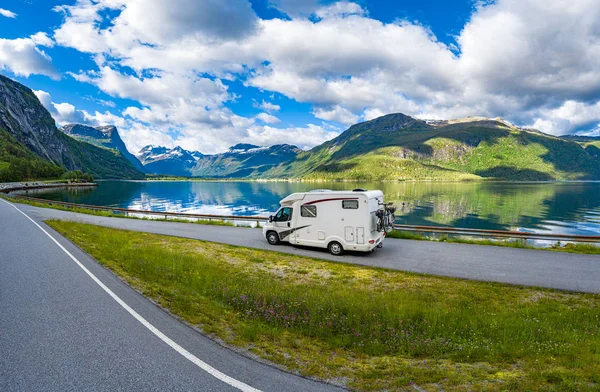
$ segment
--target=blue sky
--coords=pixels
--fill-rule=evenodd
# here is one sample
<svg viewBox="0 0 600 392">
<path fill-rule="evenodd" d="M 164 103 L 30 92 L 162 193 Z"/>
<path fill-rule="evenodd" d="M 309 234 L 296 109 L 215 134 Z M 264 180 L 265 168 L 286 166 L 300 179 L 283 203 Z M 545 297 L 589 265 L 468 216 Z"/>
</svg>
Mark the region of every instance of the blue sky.
<svg viewBox="0 0 600 392">
<path fill-rule="evenodd" d="M 290 142 L 306 149 L 334 137 L 352 124 L 395 111 L 425 119 L 445 119 L 472 116 L 501 117 L 521 126 L 533 127 L 555 135 L 579 132 L 600 134 L 600 7 L 596 0 L 548 1 L 538 0 L 456 1 L 426 0 L 421 1 L 217 0 L 10 0 L 0 0 L 0 72 L 32 88 L 59 124 L 76 122 L 94 125 L 116 124 L 127 146 L 134 153 L 147 144 L 178 146 L 207 153 L 218 153 L 239 142 L 267 145 Z"/>
</svg>

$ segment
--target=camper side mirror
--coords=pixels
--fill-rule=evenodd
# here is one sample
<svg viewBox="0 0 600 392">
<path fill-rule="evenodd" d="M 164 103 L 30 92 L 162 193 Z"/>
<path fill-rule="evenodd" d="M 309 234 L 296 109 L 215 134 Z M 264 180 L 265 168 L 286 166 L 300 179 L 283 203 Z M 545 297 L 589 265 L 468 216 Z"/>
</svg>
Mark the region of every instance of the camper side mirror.
<svg viewBox="0 0 600 392">
<path fill-rule="evenodd" d="M 271 215 L 269 217 L 269 222 L 273 222 L 274 217 L 275 216 Z"/>
</svg>

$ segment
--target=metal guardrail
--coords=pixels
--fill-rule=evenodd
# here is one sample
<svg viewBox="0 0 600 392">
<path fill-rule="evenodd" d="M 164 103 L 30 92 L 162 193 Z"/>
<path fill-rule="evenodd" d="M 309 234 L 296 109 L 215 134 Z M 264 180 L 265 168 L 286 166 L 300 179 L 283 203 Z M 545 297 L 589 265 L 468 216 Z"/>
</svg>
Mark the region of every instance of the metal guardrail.
<svg viewBox="0 0 600 392">
<path fill-rule="evenodd" d="M 55 201 L 18 195 L 14 195 L 13 198 L 66 207 L 87 209 L 97 211 L 104 211 L 116 213 L 120 213 L 127 216 L 132 215 L 137 215 L 160 216 L 166 219 L 170 217 L 179 218 L 210 220 L 233 220 L 237 221 L 264 222 L 268 221 L 269 217 L 255 216 L 236 216 L 224 215 L 202 214 L 187 213 L 167 212 L 143 210 L 137 210 L 106 206 L 98 206 L 83 204 L 72 203 Z"/>
<path fill-rule="evenodd" d="M 577 242 L 600 243 L 600 236 L 585 236 L 577 235 L 555 234 L 550 234 L 526 232 L 514 231 L 490 230 L 461 228 L 447 227 L 425 226 L 401 225 L 395 224 L 394 229 L 398 230 L 418 232 L 437 233 L 474 236 L 500 238 L 515 238 L 525 240 L 545 240 L 558 241 Z"/>
<path fill-rule="evenodd" d="M 600 243 L 600 236 L 589 236 L 558 234 L 549 234 L 525 232 L 460 228 L 437 226 L 428 226 L 408 225 L 394 224 L 395 230 L 429 233 L 436 233 L 460 235 L 499 238 L 514 238 L 524 240 L 542 240 L 576 242 L 596 243 Z M 165 220 L 171 217 L 175 218 L 211 220 L 240 221 L 257 222 L 257 224 L 268 221 L 268 217 L 260 216 L 239 216 L 166 212 L 125 209 L 121 208 L 101 206 L 54 201 L 17 195 L 11 197 L 37 202 L 66 207 L 87 209 L 98 211 L 106 211 L 116 213 L 121 213 L 127 216 L 132 215 L 164 216 Z"/>
</svg>

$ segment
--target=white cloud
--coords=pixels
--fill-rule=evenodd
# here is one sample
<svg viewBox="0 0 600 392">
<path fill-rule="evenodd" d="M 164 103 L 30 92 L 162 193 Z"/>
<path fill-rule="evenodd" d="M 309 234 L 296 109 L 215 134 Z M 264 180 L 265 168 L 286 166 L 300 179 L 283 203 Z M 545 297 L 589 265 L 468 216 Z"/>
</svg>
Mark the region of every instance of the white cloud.
<svg viewBox="0 0 600 392">
<path fill-rule="evenodd" d="M 315 109 L 313 113 L 315 117 L 325 120 L 329 121 L 333 121 L 342 124 L 346 125 L 350 125 L 354 124 L 358 122 L 360 117 L 354 114 L 350 111 L 338 105 L 328 110 L 328 109 L 319 108 Z"/>
<path fill-rule="evenodd" d="M 328 6 L 320 8 L 315 11 L 316 16 L 322 19 L 328 18 L 343 17 L 351 16 L 352 15 L 363 16 L 367 14 L 366 10 L 362 8 L 359 4 L 353 2 L 343 1 L 339 1 Z"/>
<path fill-rule="evenodd" d="M 10 71 L 17 75 L 27 77 L 33 74 L 40 74 L 48 76 L 54 79 L 60 79 L 60 76 L 52 64 L 52 59 L 43 51 L 36 47 L 36 42 L 31 38 L 20 38 L 12 40 L 0 38 L 0 69 L 5 69 Z"/>
<path fill-rule="evenodd" d="M 582 128 L 596 127 L 600 128 L 600 101 L 593 103 L 587 103 L 570 100 L 564 103 L 559 107 L 551 109 L 539 109 L 531 116 L 537 119 L 529 126 L 551 134 L 559 135 L 572 133 Z"/>
<path fill-rule="evenodd" d="M 322 143 L 335 137 L 338 133 L 313 124 L 309 124 L 305 127 L 301 127 L 281 129 L 268 126 L 261 127 L 257 126 L 250 127 L 247 132 L 247 136 L 241 142 L 252 143 L 258 145 L 292 144 L 302 149 L 308 149 L 314 146 Z"/>
<path fill-rule="evenodd" d="M 158 145 L 172 148 L 176 146 L 173 138 L 167 134 L 157 129 L 135 122 L 130 124 L 130 126 L 125 128 L 119 129 L 119 133 L 130 152 L 134 154 L 138 152 L 144 147 L 148 145 Z"/>
<path fill-rule="evenodd" d="M 271 112 L 278 111 L 282 108 L 278 105 L 274 104 L 270 102 L 267 102 L 263 100 L 260 104 L 256 104 L 255 107 L 257 107 L 267 112 Z"/>
<path fill-rule="evenodd" d="M 67 103 L 56 103 L 52 101 L 52 97 L 48 92 L 41 90 L 34 90 L 35 94 L 42 104 L 49 112 L 59 126 L 70 124 L 84 124 L 92 126 L 110 125 L 114 125 L 118 127 L 128 127 L 127 122 L 121 117 L 115 115 L 107 111 L 103 113 L 97 111 L 90 113 L 85 110 L 77 110 L 74 105 Z"/>
<path fill-rule="evenodd" d="M 30 38 L 35 45 L 49 47 L 53 47 L 55 43 L 54 42 L 45 32 L 38 32 L 38 33 L 31 35 Z"/>
<path fill-rule="evenodd" d="M 0 15 L 1 15 L 8 18 L 13 18 L 13 19 L 17 17 L 18 15 L 15 13 L 9 10 L 4 9 L 0 8 Z"/>
<path fill-rule="evenodd" d="M 571 132 L 600 118 L 594 110 L 590 110 L 591 119 L 585 123 L 578 122 L 562 108 L 571 101 L 584 106 L 594 106 L 600 95 L 600 8 L 595 0 L 502 0 L 478 3 L 471 18 L 456 39 L 457 45 L 451 47 L 438 41 L 431 31 L 416 22 L 385 23 L 369 18 L 366 10 L 356 3 L 345 1 L 322 6 L 318 1 L 273 0 L 271 4 L 294 19 L 259 20 L 246 0 L 232 2 L 172 0 L 164 12 L 155 12 L 153 7 L 166 7 L 154 2 L 111 0 L 79 0 L 76 5 L 59 7 L 65 14 L 65 21 L 55 32 L 56 43 L 93 54 L 99 70 L 75 75 L 78 80 L 92 83 L 112 96 L 137 100 L 141 105 L 126 109 L 123 115 L 134 121 L 170 130 L 183 142 L 195 145 L 202 151 L 221 149 L 240 140 L 249 128 L 293 139 L 299 131 L 274 131 L 256 124 L 255 120 L 237 116 L 226 106 L 234 97 L 223 80 L 241 80 L 248 86 L 279 93 L 297 101 L 310 103 L 317 118 L 346 125 L 391 112 L 401 112 L 421 118 L 447 118 L 471 115 L 502 116 L 517 124 L 537 124 L 556 134 Z M 263 102 L 257 105 L 268 115 L 280 109 L 279 105 Z M 106 9 L 112 9 L 113 21 L 106 20 Z"/>
<path fill-rule="evenodd" d="M 264 113 L 260 113 L 255 117 L 257 118 L 263 122 L 267 124 L 273 124 L 281 122 L 281 120 L 275 116 L 262 112 Z"/>
</svg>

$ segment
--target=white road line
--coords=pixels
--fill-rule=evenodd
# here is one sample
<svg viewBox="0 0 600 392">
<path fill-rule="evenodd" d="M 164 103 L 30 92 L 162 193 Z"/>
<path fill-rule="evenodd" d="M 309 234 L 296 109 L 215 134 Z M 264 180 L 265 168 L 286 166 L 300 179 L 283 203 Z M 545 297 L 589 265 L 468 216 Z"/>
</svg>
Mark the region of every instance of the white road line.
<svg viewBox="0 0 600 392">
<path fill-rule="evenodd" d="M 164 334 L 129 306 L 111 290 L 105 285 L 76 258 L 65 248 L 49 233 L 29 216 L 17 207 L 7 201 L 0 198 L 0 199 L 14 208 L 22 214 L 38 227 L 43 232 L 55 243 L 95 282 L 122 307 L 144 326 L 164 342 L 180 354 L 200 368 L 221 381 L 244 392 L 262 392 L 250 386 L 227 375 L 212 367 L 189 352 Z"/>
</svg>

